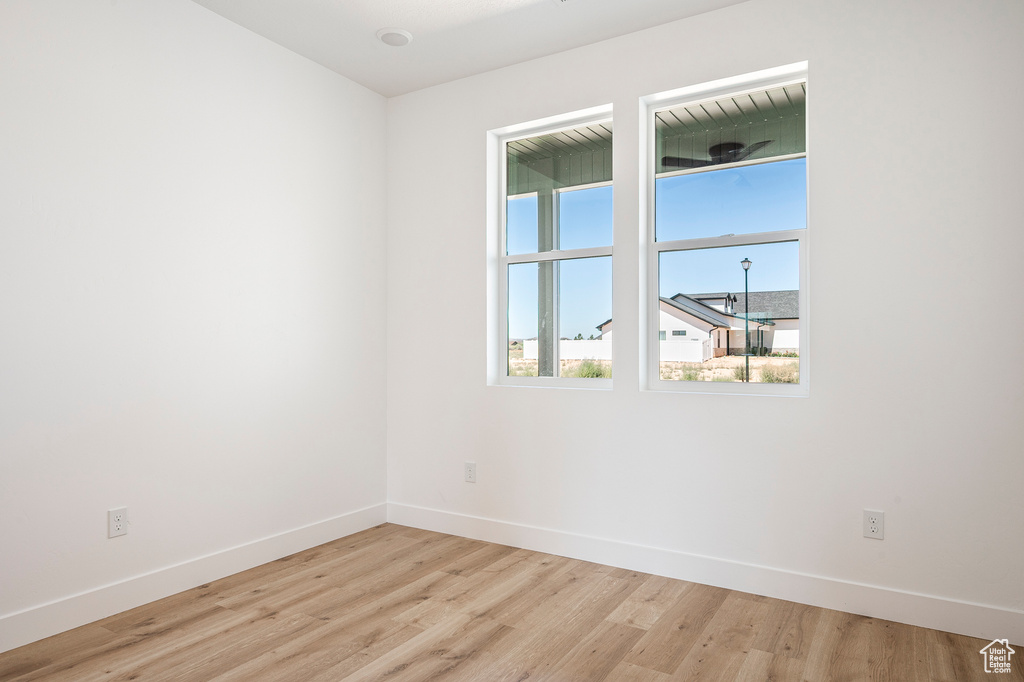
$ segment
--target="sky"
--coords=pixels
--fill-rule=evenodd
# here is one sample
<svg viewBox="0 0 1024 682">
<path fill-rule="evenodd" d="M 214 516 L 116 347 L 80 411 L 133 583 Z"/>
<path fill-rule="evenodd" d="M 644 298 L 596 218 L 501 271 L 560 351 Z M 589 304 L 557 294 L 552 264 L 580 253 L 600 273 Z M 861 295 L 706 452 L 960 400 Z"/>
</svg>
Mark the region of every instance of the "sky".
<svg viewBox="0 0 1024 682">
<path fill-rule="evenodd" d="M 794 229 L 806 227 L 806 159 L 792 160 L 656 179 L 656 237 L 660 241 Z M 753 262 L 748 273 L 750 291 L 798 289 L 798 243 L 788 242 L 661 253 L 659 265 L 659 296 L 724 291 L 743 293 L 744 273 L 740 262 L 747 257 Z M 612 257 L 559 261 L 559 337 L 598 335 L 596 327 L 612 317 Z M 612 186 L 561 192 L 559 203 L 559 247 L 564 250 L 612 244 Z M 510 339 L 537 337 L 538 266 L 535 262 L 508 266 L 508 327 Z M 535 195 L 507 200 L 507 245 L 509 255 L 537 252 L 537 201 Z"/>
</svg>

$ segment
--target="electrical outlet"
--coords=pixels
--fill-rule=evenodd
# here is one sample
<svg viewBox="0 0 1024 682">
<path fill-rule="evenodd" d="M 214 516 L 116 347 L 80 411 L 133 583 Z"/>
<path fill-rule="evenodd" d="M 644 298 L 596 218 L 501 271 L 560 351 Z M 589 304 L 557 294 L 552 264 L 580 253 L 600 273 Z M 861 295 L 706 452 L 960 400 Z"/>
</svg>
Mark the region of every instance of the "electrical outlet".
<svg viewBox="0 0 1024 682">
<path fill-rule="evenodd" d="M 127 508 L 108 510 L 108 538 L 112 538 L 128 534 L 128 512 Z"/>
<path fill-rule="evenodd" d="M 865 538 L 884 539 L 884 511 L 870 510 L 865 509 L 863 512 L 863 534 Z"/>
<path fill-rule="evenodd" d="M 464 462 L 464 469 L 465 481 L 471 483 L 476 483 L 477 477 L 476 466 L 476 462 Z"/>
</svg>

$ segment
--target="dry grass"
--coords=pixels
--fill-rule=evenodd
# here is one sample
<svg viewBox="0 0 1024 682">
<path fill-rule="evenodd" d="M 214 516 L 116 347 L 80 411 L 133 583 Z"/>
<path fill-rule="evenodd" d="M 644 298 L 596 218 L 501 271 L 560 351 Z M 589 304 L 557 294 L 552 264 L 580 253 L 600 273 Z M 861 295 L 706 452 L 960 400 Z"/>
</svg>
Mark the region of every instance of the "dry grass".
<svg viewBox="0 0 1024 682">
<path fill-rule="evenodd" d="M 745 364 L 743 356 L 722 356 L 703 363 L 669 362 L 660 363 L 660 379 L 672 381 L 707 381 L 734 382 L 740 379 L 742 370 Z M 799 379 L 799 360 L 792 357 L 750 357 L 751 383 L 797 383 Z M 537 360 L 523 360 L 520 351 L 519 358 L 510 353 L 509 362 L 509 376 L 537 376 L 538 366 Z M 560 375 L 566 377 L 577 376 L 581 362 L 591 363 L 602 367 L 602 376 L 611 376 L 611 361 L 595 361 L 561 360 Z M 594 376 L 588 372 L 587 376 Z"/>
<path fill-rule="evenodd" d="M 612 366 L 611 361 L 603 360 L 560 360 L 560 377 L 576 377 L 581 375 L 587 378 L 595 378 L 599 376 L 605 378 L 611 378 Z M 509 376 L 538 376 L 538 363 L 537 359 L 529 360 L 514 357 L 510 353 L 509 362 Z"/>
<path fill-rule="evenodd" d="M 745 364 L 743 356 L 722 356 L 703 363 L 665 362 L 660 363 L 660 371 L 661 379 L 675 381 L 736 381 Z M 795 383 L 799 380 L 798 369 L 798 360 L 789 358 L 775 357 L 750 357 L 751 382 Z"/>
</svg>

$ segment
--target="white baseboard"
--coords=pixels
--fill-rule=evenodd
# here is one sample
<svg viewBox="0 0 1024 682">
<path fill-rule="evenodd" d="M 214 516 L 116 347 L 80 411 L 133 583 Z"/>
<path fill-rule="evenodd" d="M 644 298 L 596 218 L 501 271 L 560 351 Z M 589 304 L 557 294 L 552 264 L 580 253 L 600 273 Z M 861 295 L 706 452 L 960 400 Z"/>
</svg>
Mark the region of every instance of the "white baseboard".
<svg viewBox="0 0 1024 682">
<path fill-rule="evenodd" d="M 0 653 L 206 583 L 363 530 L 386 522 L 386 505 L 382 503 L 333 518 L 154 571 L 18 612 L 0 617 Z"/>
<path fill-rule="evenodd" d="M 392 523 L 497 543 L 745 592 L 980 638 L 986 641 L 1007 638 L 1012 642 L 1024 643 L 1024 612 L 883 587 L 653 547 L 476 517 L 389 502 L 387 518 Z"/>
</svg>

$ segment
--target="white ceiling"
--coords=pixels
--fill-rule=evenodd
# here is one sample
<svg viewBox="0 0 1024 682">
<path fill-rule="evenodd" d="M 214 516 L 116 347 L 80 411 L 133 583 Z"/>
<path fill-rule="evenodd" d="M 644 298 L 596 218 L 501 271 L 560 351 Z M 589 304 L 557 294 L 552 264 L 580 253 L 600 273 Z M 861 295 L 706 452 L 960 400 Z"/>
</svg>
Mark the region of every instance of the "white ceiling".
<svg viewBox="0 0 1024 682">
<path fill-rule="evenodd" d="M 603 40 L 745 1 L 741 0 L 531 0 L 193 0 L 220 15 L 381 94 L 389 97 Z M 412 32 L 414 42 L 403 48 L 388 47 L 376 39 L 377 30 L 394 26 Z"/>
</svg>

